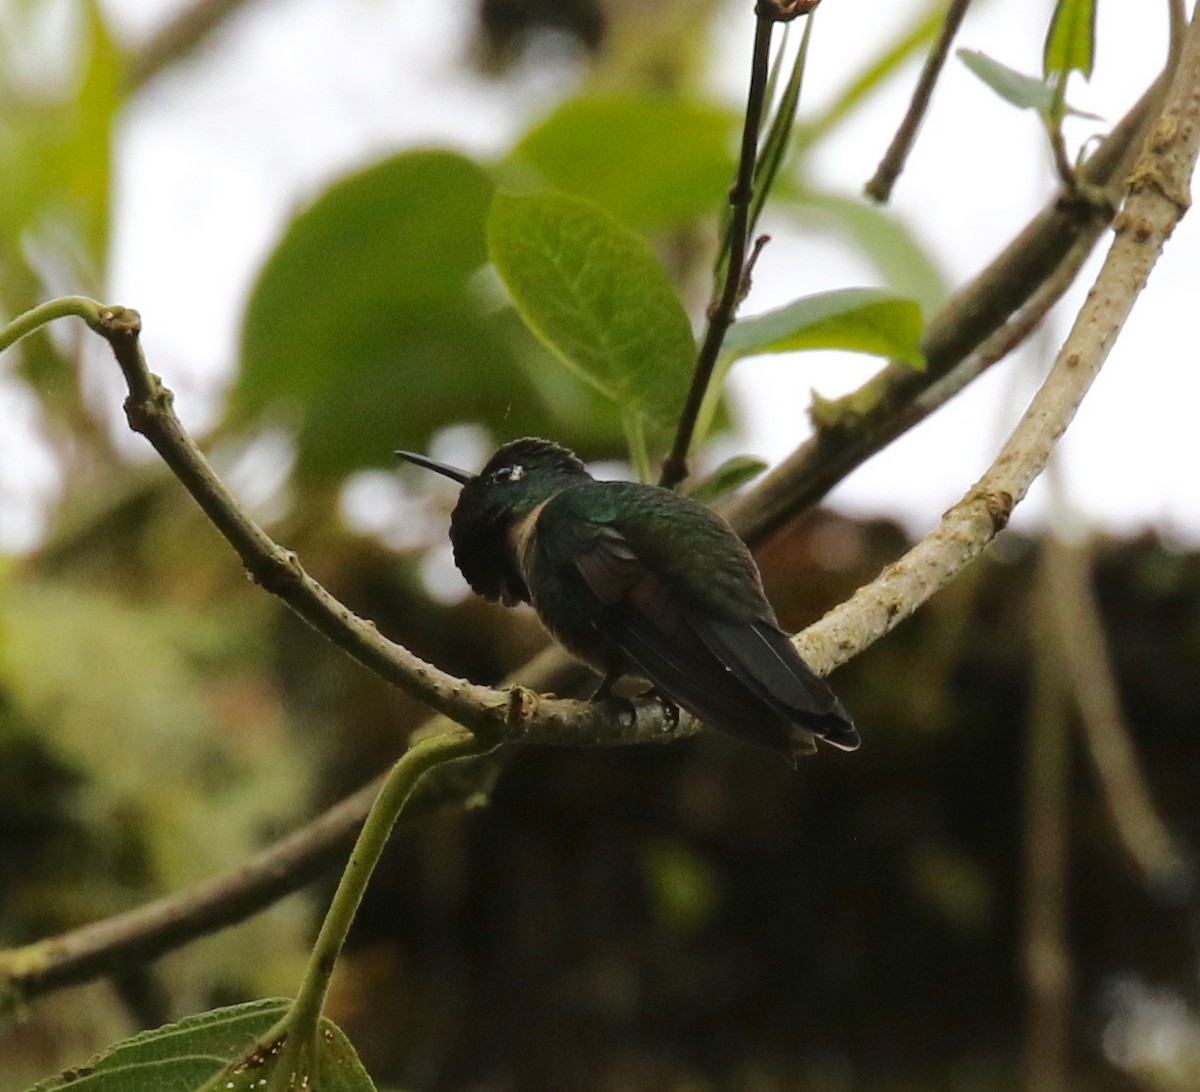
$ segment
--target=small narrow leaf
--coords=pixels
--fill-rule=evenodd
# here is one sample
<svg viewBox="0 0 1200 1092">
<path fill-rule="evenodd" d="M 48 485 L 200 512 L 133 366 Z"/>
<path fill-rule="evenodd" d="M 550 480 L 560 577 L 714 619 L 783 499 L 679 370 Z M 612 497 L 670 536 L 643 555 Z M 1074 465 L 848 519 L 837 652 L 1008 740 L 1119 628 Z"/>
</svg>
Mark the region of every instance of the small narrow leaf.
<svg viewBox="0 0 1200 1092">
<path fill-rule="evenodd" d="M 770 193 L 776 177 L 789 149 L 799 102 L 813 24 L 813 15 L 806 19 L 804 33 L 788 80 L 758 156 L 754 176 L 754 190 L 751 203 L 749 233 L 753 235 L 763 207 Z"/>
<path fill-rule="evenodd" d="M 38 1084 L 31 1092 L 159 1092 L 198 1088 L 243 1054 L 258 1036 L 267 1033 L 287 1011 L 290 1001 L 271 999 L 209 1011 L 151 1031 L 141 1033 L 106 1050 L 86 1064 Z M 306 1087 L 319 1088 L 323 1092 L 374 1092 L 374 1087 L 345 1036 L 329 1021 L 323 1019 L 317 1056 Z M 271 1055 L 260 1063 L 231 1072 L 223 1087 L 234 1092 L 250 1092 L 263 1088 L 273 1064 Z"/>
<path fill-rule="evenodd" d="M 1010 103 L 1021 108 L 1032 109 L 1047 114 L 1053 106 L 1054 90 L 1044 81 L 1021 73 L 997 61 L 981 52 L 963 48 L 957 51 L 958 56 L 967 67 L 996 93 Z"/>
<path fill-rule="evenodd" d="M 1080 71 L 1088 79 L 1093 71 L 1096 10 L 1095 0 L 1058 0 L 1046 40 L 1044 52 L 1044 73 L 1048 78 L 1054 75 L 1064 76 L 1073 71 Z"/>
<path fill-rule="evenodd" d="M 722 355 L 728 361 L 758 354 L 817 349 L 838 349 L 868 353 L 901 360 L 919 368 L 925 365 L 919 344 L 922 327 L 920 305 L 881 289 L 851 288 L 801 298 L 781 308 L 737 322 L 727 335 Z"/>
<path fill-rule="evenodd" d="M 488 252 L 526 324 L 562 361 L 628 411 L 636 412 L 665 425 L 673 421 L 682 407 L 696 350 L 690 324 L 670 277 L 644 239 L 589 201 L 555 191 L 523 195 L 497 193 L 488 222 Z"/>
<path fill-rule="evenodd" d="M 965 65 L 995 92 L 1007 101 L 1020 108 L 1034 110 L 1046 117 L 1057 115 L 1059 109 L 1056 99 L 1056 88 L 1049 83 L 1018 72 L 978 51 L 959 49 L 956 53 Z M 1062 108 L 1064 112 L 1087 118 L 1097 119 L 1097 115 L 1085 113 L 1064 104 Z"/>
<path fill-rule="evenodd" d="M 730 458 L 719 465 L 712 473 L 689 486 L 685 484 L 684 491 L 687 495 L 700 502 L 709 505 L 739 488 L 759 475 L 767 469 L 767 464 L 758 458 L 747 455 L 738 455 Z"/>
</svg>

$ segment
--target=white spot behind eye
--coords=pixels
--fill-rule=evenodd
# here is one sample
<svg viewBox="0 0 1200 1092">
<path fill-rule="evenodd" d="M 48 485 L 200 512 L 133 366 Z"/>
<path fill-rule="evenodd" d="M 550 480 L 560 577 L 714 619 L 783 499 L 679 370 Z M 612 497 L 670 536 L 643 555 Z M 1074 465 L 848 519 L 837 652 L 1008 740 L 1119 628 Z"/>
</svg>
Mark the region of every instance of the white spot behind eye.
<svg viewBox="0 0 1200 1092">
<path fill-rule="evenodd" d="M 521 465 L 513 465 L 508 480 L 515 481 L 520 480 L 524 474 L 524 467 Z"/>
</svg>

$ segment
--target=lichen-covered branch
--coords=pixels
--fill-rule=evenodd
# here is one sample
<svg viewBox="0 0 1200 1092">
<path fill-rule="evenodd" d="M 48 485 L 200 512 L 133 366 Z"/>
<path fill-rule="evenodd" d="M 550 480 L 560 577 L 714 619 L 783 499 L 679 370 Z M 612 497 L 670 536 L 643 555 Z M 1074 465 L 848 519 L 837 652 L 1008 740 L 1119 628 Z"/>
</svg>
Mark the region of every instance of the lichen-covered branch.
<svg viewBox="0 0 1200 1092">
<path fill-rule="evenodd" d="M 1200 23 L 1193 21 L 1165 104 L 1148 137 L 1146 148 L 1130 175 L 1126 203 L 1114 222 L 1115 237 L 1092 289 L 1043 384 L 991 467 L 943 518 L 939 527 L 878 577 L 796 639 L 802 653 L 818 673 L 828 672 L 886 634 L 973 560 L 999 532 L 1042 470 L 1108 355 L 1174 228 L 1190 204 L 1189 184 L 1200 146 Z"/>
</svg>

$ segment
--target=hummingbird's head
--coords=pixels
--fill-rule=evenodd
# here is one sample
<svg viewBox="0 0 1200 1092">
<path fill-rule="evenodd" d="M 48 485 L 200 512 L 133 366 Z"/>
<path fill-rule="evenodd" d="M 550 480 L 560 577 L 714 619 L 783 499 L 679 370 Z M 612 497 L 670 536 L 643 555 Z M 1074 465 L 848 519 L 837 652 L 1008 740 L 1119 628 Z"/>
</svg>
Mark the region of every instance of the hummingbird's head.
<svg viewBox="0 0 1200 1092">
<path fill-rule="evenodd" d="M 532 437 L 509 442 L 497 450 L 477 476 L 401 451 L 400 456 L 461 482 L 463 487 L 451 517 L 450 534 L 456 565 L 477 595 L 509 604 L 530 599 L 520 572 L 511 531 L 545 501 L 569 485 L 592 478 L 581 460 L 571 451 L 553 442 Z"/>
</svg>

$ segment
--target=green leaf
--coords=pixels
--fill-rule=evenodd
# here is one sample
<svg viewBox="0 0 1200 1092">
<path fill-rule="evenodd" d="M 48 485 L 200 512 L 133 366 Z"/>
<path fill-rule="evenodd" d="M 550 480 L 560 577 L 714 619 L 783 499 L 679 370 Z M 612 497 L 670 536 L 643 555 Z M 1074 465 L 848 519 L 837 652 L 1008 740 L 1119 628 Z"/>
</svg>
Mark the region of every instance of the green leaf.
<svg viewBox="0 0 1200 1092">
<path fill-rule="evenodd" d="M 340 476 L 367 465 L 389 465 L 396 446 L 422 449 L 436 429 L 455 422 L 478 421 L 508 436 L 535 430 L 546 415 L 508 340 L 497 334 L 497 320 L 476 296 L 471 275 L 486 262 L 484 225 L 493 189 L 489 176 L 470 159 L 442 150 L 400 154 L 337 182 L 291 224 L 254 285 L 243 325 L 240 372 L 231 403 L 235 418 L 279 417 L 297 428 L 298 471 L 310 477 Z"/>
<path fill-rule="evenodd" d="M 663 425 L 672 424 L 683 404 L 696 351 L 689 320 L 667 273 L 645 240 L 590 201 L 556 191 L 525 195 L 497 193 L 488 223 L 488 252 L 525 322 L 558 358 L 629 413 L 637 413 Z"/>
<path fill-rule="evenodd" d="M 1058 75 L 1064 76 L 1073 71 L 1082 72 L 1085 78 L 1090 78 L 1093 69 L 1094 55 L 1096 8 L 1095 0 L 1058 0 L 1046 40 L 1044 52 L 1044 72 L 1047 77 Z"/>
<path fill-rule="evenodd" d="M 183 1092 L 201 1086 L 238 1058 L 256 1038 L 268 1032 L 287 1012 L 290 1002 L 274 998 L 215 1010 L 189 1017 L 180 1022 L 137 1035 L 106 1050 L 84 1065 L 38 1084 L 31 1092 Z M 328 1020 L 323 1020 L 318 1052 L 308 1086 L 326 1092 L 374 1092 L 374 1086 L 344 1034 Z M 274 1062 L 270 1057 L 261 1064 L 230 1074 L 222 1086 L 231 1092 L 249 1092 L 263 1088 L 259 1082 L 269 1076 Z"/>
<path fill-rule="evenodd" d="M 690 486 L 685 484 L 684 491 L 687 495 L 702 503 L 710 505 L 758 476 L 767 469 L 767 464 L 758 458 L 747 455 L 738 455 L 730 458 L 719 465 L 712 473 Z"/>
<path fill-rule="evenodd" d="M 923 314 L 933 314 L 950 294 L 945 276 L 932 255 L 892 210 L 876 206 L 857 196 L 851 197 L 832 193 L 801 190 L 779 203 L 779 208 L 788 212 L 809 230 L 824 229 L 856 245 L 891 287 L 918 301 Z"/>
<path fill-rule="evenodd" d="M 656 229 L 684 223 L 716 212 L 724 199 L 734 167 L 731 145 L 738 124 L 735 114 L 717 107 L 663 95 L 589 94 L 566 102 L 525 136 L 512 151 L 508 165 L 534 171 L 543 184 L 590 199 L 627 224 L 642 229 Z"/>
<path fill-rule="evenodd" d="M 956 54 L 968 68 L 1002 98 L 1019 108 L 1032 109 L 1046 117 L 1053 117 L 1059 110 L 1056 88 L 1050 83 L 1018 72 L 978 51 L 959 49 Z M 1097 115 L 1085 113 L 1063 104 L 1063 111 L 1082 117 L 1096 119 Z"/>
<path fill-rule="evenodd" d="M 989 57 L 981 52 L 961 48 L 956 52 L 960 59 L 974 74 L 1005 100 L 1018 107 L 1032 109 L 1042 113 L 1049 113 L 1053 105 L 1054 89 L 1042 80 L 1025 75 Z"/>
<path fill-rule="evenodd" d="M 868 353 L 906 361 L 916 367 L 924 367 L 924 360 L 919 344 L 922 328 L 920 306 L 911 300 L 900 298 L 885 290 L 868 288 L 852 288 L 832 291 L 802 298 L 775 310 L 737 322 L 729 331 L 722 352 L 723 358 L 730 361 L 757 354 L 816 349 L 839 349 Z"/>
</svg>

